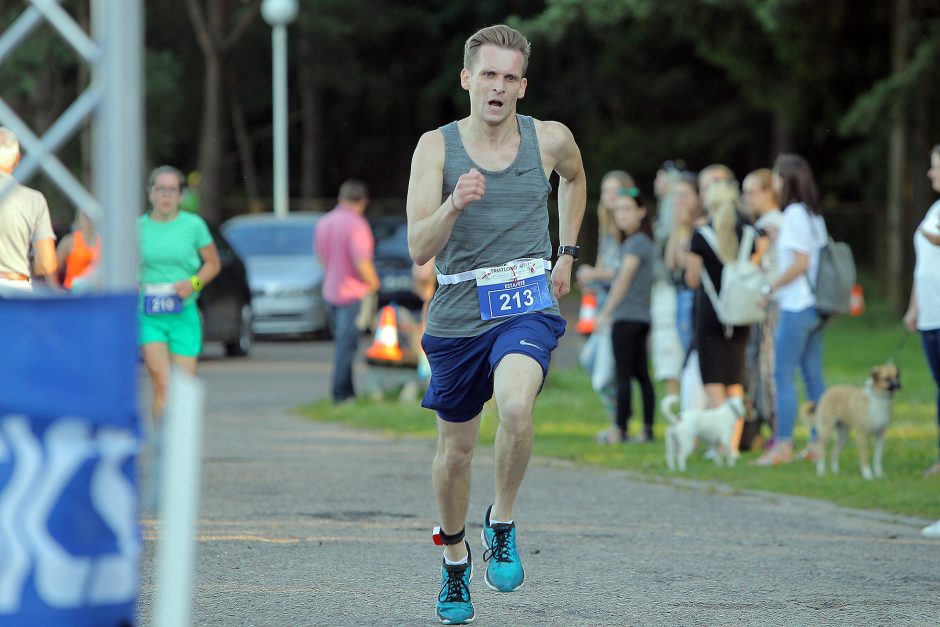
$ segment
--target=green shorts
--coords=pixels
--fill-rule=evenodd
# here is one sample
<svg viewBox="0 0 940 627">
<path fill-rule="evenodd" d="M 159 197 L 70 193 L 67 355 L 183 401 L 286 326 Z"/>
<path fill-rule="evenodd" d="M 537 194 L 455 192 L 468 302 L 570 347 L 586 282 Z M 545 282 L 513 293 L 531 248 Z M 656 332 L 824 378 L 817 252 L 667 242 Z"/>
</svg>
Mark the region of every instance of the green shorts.
<svg viewBox="0 0 940 627">
<path fill-rule="evenodd" d="M 158 342 L 167 344 L 170 353 L 188 357 L 196 357 L 200 354 L 202 346 L 202 327 L 198 307 L 194 301 L 185 303 L 181 312 L 172 314 L 138 314 L 139 324 L 138 344 L 143 345 L 149 343 Z"/>
</svg>

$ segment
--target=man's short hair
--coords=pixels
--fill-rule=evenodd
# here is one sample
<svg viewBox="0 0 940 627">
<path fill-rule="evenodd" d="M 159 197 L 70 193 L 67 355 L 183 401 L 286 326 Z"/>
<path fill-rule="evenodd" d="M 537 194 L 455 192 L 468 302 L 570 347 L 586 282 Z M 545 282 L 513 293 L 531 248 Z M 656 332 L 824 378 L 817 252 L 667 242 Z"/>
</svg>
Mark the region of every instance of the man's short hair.
<svg viewBox="0 0 940 627">
<path fill-rule="evenodd" d="M 368 199 L 368 189 L 366 183 L 360 180 L 354 179 L 349 179 L 342 184 L 339 189 L 338 199 L 341 201 L 358 202 Z"/>
<path fill-rule="evenodd" d="M 5 127 L 0 127 L 0 168 L 7 169 L 11 169 L 15 163 L 20 152 L 20 148 L 17 136 L 13 131 Z"/>
<path fill-rule="evenodd" d="M 466 41 L 464 51 L 464 68 L 472 71 L 472 65 L 476 60 L 478 51 L 481 46 L 489 44 L 500 48 L 519 51 L 523 56 L 523 62 L 522 75 L 525 76 L 532 45 L 520 32 L 508 26 L 500 24 L 483 28 L 476 32 Z"/>
</svg>

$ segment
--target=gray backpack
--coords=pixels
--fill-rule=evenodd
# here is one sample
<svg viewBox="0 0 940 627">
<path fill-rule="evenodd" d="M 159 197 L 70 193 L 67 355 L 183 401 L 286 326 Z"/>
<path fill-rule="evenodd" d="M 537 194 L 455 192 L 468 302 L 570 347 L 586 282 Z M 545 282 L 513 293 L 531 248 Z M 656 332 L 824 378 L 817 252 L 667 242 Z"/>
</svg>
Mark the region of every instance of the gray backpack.
<svg viewBox="0 0 940 627">
<path fill-rule="evenodd" d="M 856 268 L 852 251 L 847 243 L 834 241 L 831 237 L 820 251 L 818 268 L 815 283 L 807 279 L 816 301 L 816 305 L 822 315 L 846 314 L 850 313 L 851 299 L 851 292 L 856 280 Z M 815 233 L 815 228 L 811 219 L 810 223 Z"/>
</svg>

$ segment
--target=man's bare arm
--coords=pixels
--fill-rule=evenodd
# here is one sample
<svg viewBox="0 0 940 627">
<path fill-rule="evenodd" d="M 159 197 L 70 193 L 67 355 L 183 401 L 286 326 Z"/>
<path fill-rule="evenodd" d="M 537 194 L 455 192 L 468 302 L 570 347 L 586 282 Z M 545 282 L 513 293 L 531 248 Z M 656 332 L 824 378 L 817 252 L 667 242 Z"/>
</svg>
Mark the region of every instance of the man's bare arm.
<svg viewBox="0 0 940 627">
<path fill-rule="evenodd" d="M 545 122 L 550 153 L 558 156 L 554 169 L 560 176 L 558 196 L 559 216 L 559 244 L 564 245 L 576 245 L 578 236 L 586 205 L 586 177 L 580 151 L 569 129 L 558 122 Z"/>
<path fill-rule="evenodd" d="M 586 206 L 586 178 L 580 151 L 569 128 L 557 122 L 540 122 L 540 143 L 553 163 L 553 169 L 559 176 L 558 204 L 559 218 L 559 244 L 564 245 L 576 245 L 578 235 Z M 566 254 L 557 259 L 552 274 L 553 289 L 556 297 L 565 296 L 570 290 L 570 273 L 574 259 Z"/>
<path fill-rule="evenodd" d="M 440 202 L 443 186 L 444 144 L 443 137 L 439 131 L 429 131 L 422 136 L 414 153 L 408 192 L 407 206 L 409 251 L 416 264 L 422 265 L 436 255 L 447 244 L 455 222 L 467 205 L 481 199 L 485 192 L 485 178 L 478 170 L 472 169 L 459 177 L 453 192 L 444 202 Z"/>
<path fill-rule="evenodd" d="M 377 292 L 380 287 L 380 282 L 373 261 L 370 259 L 363 259 L 355 263 L 356 269 L 361 278 L 368 286 L 370 292 Z"/>
<path fill-rule="evenodd" d="M 55 240 L 51 239 L 43 239 L 34 242 L 33 245 L 35 251 L 35 255 L 33 263 L 33 270 L 35 275 L 44 277 L 54 284 L 58 284 L 56 273 L 58 268 L 55 246 Z"/>
<path fill-rule="evenodd" d="M 408 223 L 408 237 L 409 251 L 415 263 L 422 265 L 441 250 L 448 240 L 454 223 L 460 214 L 450 197 L 442 204 L 440 201 L 443 183 L 444 144 L 442 135 L 437 131 L 430 131 L 421 136 L 413 156 L 406 207 Z"/>
</svg>

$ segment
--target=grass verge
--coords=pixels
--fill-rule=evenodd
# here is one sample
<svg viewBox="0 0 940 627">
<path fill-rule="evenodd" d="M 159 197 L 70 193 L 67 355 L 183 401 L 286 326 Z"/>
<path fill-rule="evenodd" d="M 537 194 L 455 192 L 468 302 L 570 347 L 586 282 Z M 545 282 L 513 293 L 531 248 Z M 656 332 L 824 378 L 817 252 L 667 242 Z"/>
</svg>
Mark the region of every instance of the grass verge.
<svg viewBox="0 0 940 627">
<path fill-rule="evenodd" d="M 681 476 L 692 479 L 719 482 L 735 489 L 783 493 L 826 500 L 840 505 L 929 518 L 940 516 L 940 477 L 922 478 L 922 470 L 937 458 L 936 390 L 914 334 L 906 339 L 900 322 L 876 305 L 865 317 L 833 319 L 825 334 L 825 369 L 827 385 L 846 383 L 861 386 L 873 365 L 883 363 L 895 354 L 900 367 L 903 388 L 896 396 L 884 457 L 885 478 L 865 482 L 859 475 L 854 437 L 841 455 L 841 474 L 816 477 L 815 464 L 801 462 L 766 469 L 747 465 L 758 453 L 744 453 L 735 468 L 720 468 L 703 458 L 700 449 L 689 458 L 689 468 L 684 475 L 669 472 L 665 467 L 663 437 L 666 421 L 657 415 L 656 441 L 649 444 L 609 446 L 595 445 L 594 434 L 608 424 L 601 402 L 591 389 L 587 374 L 579 369 L 552 370 L 535 408 L 535 455 L 630 471 L 657 479 Z M 327 400 L 302 407 L 300 412 L 315 420 L 339 422 L 353 427 L 380 430 L 390 434 L 434 438 L 437 432 L 433 414 L 414 403 L 403 403 L 391 398 L 379 401 L 364 399 L 334 408 Z M 484 410 L 479 442 L 491 445 L 499 418 L 491 402 Z M 805 442 L 809 433 L 805 424 L 799 423 L 796 434 L 798 448 Z"/>
</svg>

